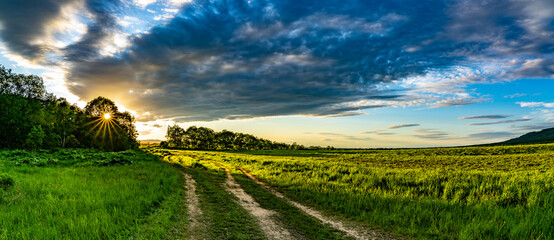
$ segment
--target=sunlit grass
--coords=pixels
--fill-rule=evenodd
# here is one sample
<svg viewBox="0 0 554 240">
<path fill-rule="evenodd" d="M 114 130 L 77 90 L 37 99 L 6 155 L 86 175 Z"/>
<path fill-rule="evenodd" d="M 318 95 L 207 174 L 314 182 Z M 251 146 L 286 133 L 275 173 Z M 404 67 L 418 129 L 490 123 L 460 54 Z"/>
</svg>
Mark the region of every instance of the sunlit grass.
<svg viewBox="0 0 554 240">
<path fill-rule="evenodd" d="M 181 186 L 180 175 L 174 170 L 157 161 L 157 157 L 138 154 L 140 161 L 134 157 L 136 153 L 131 152 L 117 153 L 92 153 L 97 159 L 88 159 L 91 153 L 87 150 L 68 150 L 63 152 L 38 154 L 33 158 L 40 159 L 58 159 L 43 166 L 33 164 L 35 160 L 25 161 L 30 155 L 20 151 L 3 151 L 9 155 L 0 159 L 0 172 L 11 175 L 16 183 L 6 191 L 0 190 L 0 239 L 117 239 L 128 238 L 136 233 L 135 227 L 140 227 L 147 218 L 166 197 L 179 190 Z M 133 164 L 102 167 L 93 165 L 97 161 L 102 161 L 102 156 L 121 156 L 132 159 Z M 16 154 L 22 157 L 13 156 Z"/>
<path fill-rule="evenodd" d="M 190 165 L 200 162 L 209 169 L 214 167 L 209 162 L 216 161 L 228 166 L 240 166 L 277 188 L 291 198 L 336 215 L 340 215 L 400 234 L 421 239 L 554 239 L 554 183 L 554 144 L 538 144 L 536 145 L 484 147 L 384 150 L 290 151 L 249 151 L 238 153 L 199 151 L 179 151 L 185 156 L 172 156 L 172 161 Z"/>
</svg>

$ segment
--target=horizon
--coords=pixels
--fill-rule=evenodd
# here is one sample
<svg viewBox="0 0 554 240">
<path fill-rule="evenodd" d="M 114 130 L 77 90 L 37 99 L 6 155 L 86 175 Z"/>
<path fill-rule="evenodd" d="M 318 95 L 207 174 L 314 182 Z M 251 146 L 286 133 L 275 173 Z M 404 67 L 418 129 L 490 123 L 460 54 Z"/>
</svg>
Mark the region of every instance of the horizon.
<svg viewBox="0 0 554 240">
<path fill-rule="evenodd" d="M 101 96 L 114 100 L 120 109 L 136 115 L 139 140 L 164 140 L 167 127 L 176 124 L 186 129 L 193 125 L 248 134 L 278 142 L 345 148 L 397 148 L 462 146 L 499 142 L 554 126 L 554 3 L 550 1 L 517 2 L 495 1 L 484 3 L 477 1 L 424 1 L 413 7 L 406 2 L 351 1 L 347 4 L 333 1 L 258 1 L 130 0 L 112 1 L 96 0 L 38 1 L 0 1 L 0 64 L 17 72 L 42 76 L 48 91 L 82 107 L 93 98 Z"/>
</svg>

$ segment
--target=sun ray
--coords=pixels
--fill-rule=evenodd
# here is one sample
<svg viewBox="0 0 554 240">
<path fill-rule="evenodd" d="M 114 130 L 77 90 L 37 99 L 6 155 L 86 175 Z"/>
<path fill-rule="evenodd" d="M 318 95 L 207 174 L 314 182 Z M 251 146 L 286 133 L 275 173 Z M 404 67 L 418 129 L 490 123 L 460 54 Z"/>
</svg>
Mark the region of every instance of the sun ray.
<svg viewBox="0 0 554 240">
<path fill-rule="evenodd" d="M 93 144 L 100 144 L 106 147 L 109 145 L 113 150 L 115 145 L 114 140 L 117 141 L 119 134 L 118 129 L 124 130 L 118 123 L 117 115 L 113 115 L 112 112 L 107 111 L 99 114 L 95 119 L 85 124 L 84 126 L 89 126 L 86 134 L 91 134 Z"/>
</svg>

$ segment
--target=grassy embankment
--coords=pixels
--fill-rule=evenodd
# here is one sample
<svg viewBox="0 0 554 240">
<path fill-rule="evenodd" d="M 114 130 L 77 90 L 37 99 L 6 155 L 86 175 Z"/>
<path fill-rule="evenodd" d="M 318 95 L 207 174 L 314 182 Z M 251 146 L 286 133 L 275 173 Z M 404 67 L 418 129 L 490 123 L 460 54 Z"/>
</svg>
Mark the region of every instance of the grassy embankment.
<svg viewBox="0 0 554 240">
<path fill-rule="evenodd" d="M 17 150 L 0 150 L 0 239 L 124 239 L 132 238 L 154 239 L 165 238 L 175 224 L 186 220 L 186 211 L 182 210 L 183 193 L 181 177 L 178 172 L 159 161 L 157 156 L 137 151 L 128 151 L 116 153 L 110 153 L 93 150 L 77 149 L 63 149 L 61 150 L 40 150 L 36 152 Z"/>
<path fill-rule="evenodd" d="M 422 149 L 339 151 L 253 151 L 237 153 L 190 151 L 179 151 L 194 161 L 216 161 L 222 164 L 240 166 L 277 188 L 291 198 L 323 210 L 406 236 L 423 239 L 554 239 L 554 144 L 535 145 Z"/>
</svg>

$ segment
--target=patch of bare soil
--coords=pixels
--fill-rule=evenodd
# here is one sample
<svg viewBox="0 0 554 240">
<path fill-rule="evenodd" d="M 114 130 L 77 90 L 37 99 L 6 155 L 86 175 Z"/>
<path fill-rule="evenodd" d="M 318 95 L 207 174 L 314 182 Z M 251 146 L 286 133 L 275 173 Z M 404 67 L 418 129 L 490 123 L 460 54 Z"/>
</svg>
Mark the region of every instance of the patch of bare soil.
<svg viewBox="0 0 554 240">
<path fill-rule="evenodd" d="M 189 230 L 192 239 L 198 239 L 194 233 L 201 232 L 202 229 L 205 229 L 200 222 L 201 216 L 202 216 L 202 212 L 199 206 L 199 197 L 196 191 L 196 181 L 189 175 L 181 172 L 185 180 L 186 188 L 186 194 L 187 200 L 186 198 L 188 208 L 189 226 Z"/>
<path fill-rule="evenodd" d="M 339 220 L 332 217 L 326 216 L 319 211 L 294 201 L 288 198 L 279 192 L 275 190 L 265 183 L 260 181 L 254 176 L 244 169 L 239 167 L 236 168 L 242 171 L 242 172 L 256 183 L 263 187 L 277 197 L 283 199 L 292 205 L 296 207 L 305 213 L 319 220 L 324 223 L 329 225 L 336 229 L 346 233 L 347 235 L 356 239 L 362 240 L 377 239 L 398 239 L 391 236 L 369 229 L 354 222 L 343 220 Z"/>
<path fill-rule="evenodd" d="M 294 239 L 290 232 L 275 221 L 272 217 L 277 213 L 273 211 L 262 208 L 250 195 L 246 193 L 234 179 L 227 168 L 218 164 L 220 167 L 224 168 L 227 174 L 226 189 L 234 195 L 239 199 L 239 204 L 245 209 L 253 216 L 255 217 L 263 231 L 269 239 Z"/>
</svg>

